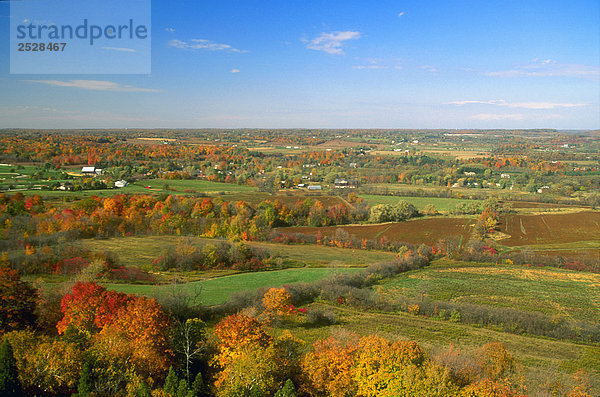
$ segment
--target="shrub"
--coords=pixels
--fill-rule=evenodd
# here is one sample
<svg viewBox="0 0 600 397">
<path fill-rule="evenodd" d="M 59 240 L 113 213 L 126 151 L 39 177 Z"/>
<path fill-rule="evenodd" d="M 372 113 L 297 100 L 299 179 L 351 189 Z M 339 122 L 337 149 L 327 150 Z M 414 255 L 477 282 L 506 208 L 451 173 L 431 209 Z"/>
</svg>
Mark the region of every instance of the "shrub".
<svg viewBox="0 0 600 397">
<path fill-rule="evenodd" d="M 327 310 L 317 309 L 313 309 L 308 311 L 307 310 L 306 319 L 306 323 L 315 326 L 323 326 L 332 325 L 337 323 L 337 318 L 336 314 L 332 312 Z"/>
</svg>

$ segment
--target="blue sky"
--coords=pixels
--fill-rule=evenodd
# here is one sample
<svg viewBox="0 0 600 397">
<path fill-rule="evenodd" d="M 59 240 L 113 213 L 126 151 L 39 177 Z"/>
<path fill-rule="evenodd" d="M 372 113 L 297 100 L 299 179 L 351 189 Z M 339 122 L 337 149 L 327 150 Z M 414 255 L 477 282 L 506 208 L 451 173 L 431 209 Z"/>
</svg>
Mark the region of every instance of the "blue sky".
<svg viewBox="0 0 600 397">
<path fill-rule="evenodd" d="M 530 0 L 510 1 L 212 1 L 186 0 L 174 2 L 154 0 L 152 4 L 152 38 L 151 75 L 90 74 L 64 75 L 10 75 L 9 58 L 10 9 L 7 0 L 0 4 L 0 127 L 47 128 L 206 128 L 531 128 L 600 129 L 600 4 L 597 0 L 541 1 Z"/>
</svg>

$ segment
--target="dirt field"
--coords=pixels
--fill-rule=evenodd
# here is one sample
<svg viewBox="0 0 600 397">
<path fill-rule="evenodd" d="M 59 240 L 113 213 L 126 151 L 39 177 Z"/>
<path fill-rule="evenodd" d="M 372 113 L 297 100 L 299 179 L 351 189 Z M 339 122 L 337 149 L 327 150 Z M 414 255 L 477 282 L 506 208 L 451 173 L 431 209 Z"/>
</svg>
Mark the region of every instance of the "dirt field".
<svg viewBox="0 0 600 397">
<path fill-rule="evenodd" d="M 577 242 L 579 241 L 600 240 L 600 212 L 585 211 L 585 212 L 558 214 L 524 215 L 508 215 L 501 219 L 501 232 L 508 234 L 511 237 L 499 241 L 502 245 L 514 246 Z"/>
<path fill-rule="evenodd" d="M 466 218 L 430 218 L 398 223 L 392 223 L 369 225 L 358 225 L 315 228 L 317 227 L 302 227 L 280 228 L 279 230 L 283 232 L 295 233 L 316 234 L 319 232 L 323 235 L 334 236 L 337 229 L 341 229 L 359 238 L 375 239 L 383 237 L 391 241 L 395 241 L 416 244 L 425 243 L 423 244 L 433 245 L 441 238 L 453 236 L 462 237 L 463 241 L 467 241 L 471 232 L 471 227 L 469 226 L 473 220 Z"/>
</svg>

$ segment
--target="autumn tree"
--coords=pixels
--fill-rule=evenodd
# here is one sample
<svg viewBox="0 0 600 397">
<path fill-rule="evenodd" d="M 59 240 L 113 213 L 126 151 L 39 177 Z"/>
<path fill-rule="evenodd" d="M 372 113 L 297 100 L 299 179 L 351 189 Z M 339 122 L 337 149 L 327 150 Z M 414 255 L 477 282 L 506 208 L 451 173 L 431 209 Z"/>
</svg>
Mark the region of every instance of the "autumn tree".
<svg viewBox="0 0 600 397">
<path fill-rule="evenodd" d="M 126 305 L 120 308 L 94 339 L 94 345 L 96 350 L 107 357 L 116 359 L 131 364 L 138 374 L 149 377 L 162 376 L 168 369 L 172 355 L 168 342 L 169 319 L 155 299 L 143 297 L 130 297 Z"/>
<path fill-rule="evenodd" d="M 353 395 L 357 390 L 356 385 L 353 379 L 352 372 L 357 352 L 357 346 L 353 336 L 347 341 L 342 341 L 333 337 L 316 341 L 313 345 L 313 350 L 305 355 L 302 361 L 302 370 L 306 380 L 306 387 L 308 392 L 320 395 L 326 395 L 336 397 L 343 397 Z"/>
<path fill-rule="evenodd" d="M 218 352 L 214 360 L 217 365 L 223 367 L 232 362 L 234 358 L 241 354 L 242 350 L 249 346 L 254 345 L 265 347 L 271 344 L 272 339 L 264 330 L 261 325 L 256 319 L 240 314 L 235 314 L 227 317 L 219 322 L 215 328 L 215 334 L 219 341 L 218 348 Z"/>
<path fill-rule="evenodd" d="M 63 334 L 68 330 L 88 337 L 97 332 L 105 325 L 109 323 L 118 310 L 126 303 L 128 299 L 127 295 L 109 291 L 104 287 L 91 282 L 76 282 L 70 293 L 65 294 L 61 302 L 61 310 L 64 316 L 57 325 L 59 334 Z"/>
<path fill-rule="evenodd" d="M 459 388 L 452 383 L 450 371 L 427 360 L 421 347 L 415 342 L 396 341 L 392 343 L 378 336 L 371 335 L 361 338 L 358 344 L 358 351 L 353 369 L 353 378 L 357 386 L 358 394 L 362 396 L 381 396 L 392 397 L 422 395 L 437 396 L 455 395 Z"/>
<path fill-rule="evenodd" d="M 63 340 L 55 339 L 45 341 L 37 345 L 35 349 L 27 352 L 26 357 L 30 373 L 30 380 L 33 386 L 40 391 L 53 394 L 66 394 L 76 389 L 80 375 L 83 361 L 83 352 L 78 344 Z"/>
<path fill-rule="evenodd" d="M 0 334 L 14 330 L 26 328 L 35 324 L 36 317 L 34 313 L 36 307 L 37 295 L 36 290 L 27 283 L 22 281 L 16 271 L 5 267 L 0 267 Z"/>
<path fill-rule="evenodd" d="M 264 308 L 264 315 L 269 322 L 277 318 L 281 318 L 290 314 L 293 307 L 290 293 L 284 288 L 270 288 L 264 295 L 262 299 L 262 304 Z"/>
<path fill-rule="evenodd" d="M 482 370 L 483 376 L 494 381 L 506 380 L 515 372 L 517 365 L 517 361 L 507 350 L 503 343 L 499 342 L 492 342 L 484 345 L 478 352 L 478 362 Z"/>
<path fill-rule="evenodd" d="M 285 380 L 298 377 L 299 369 L 300 348 L 303 342 L 294 336 L 288 331 L 284 331 L 283 335 L 266 346 L 262 346 L 256 343 L 248 344 L 240 350 L 236 356 L 220 372 L 215 383 L 218 396 L 256 396 L 271 395 L 281 388 Z"/>
<path fill-rule="evenodd" d="M 252 344 L 238 350 L 238 354 L 223 369 L 219 374 L 215 382 L 215 386 L 217 391 L 217 396 L 229 397 L 244 396 L 260 396 L 271 395 L 279 386 L 278 379 L 277 350 L 271 345 L 264 347 L 256 344 Z"/>
<path fill-rule="evenodd" d="M 488 379 L 483 379 L 473 384 L 469 385 L 462 390 L 459 397 L 525 397 L 525 395 L 513 389 L 513 388 L 509 383 L 503 382 L 499 382 Z"/>
</svg>

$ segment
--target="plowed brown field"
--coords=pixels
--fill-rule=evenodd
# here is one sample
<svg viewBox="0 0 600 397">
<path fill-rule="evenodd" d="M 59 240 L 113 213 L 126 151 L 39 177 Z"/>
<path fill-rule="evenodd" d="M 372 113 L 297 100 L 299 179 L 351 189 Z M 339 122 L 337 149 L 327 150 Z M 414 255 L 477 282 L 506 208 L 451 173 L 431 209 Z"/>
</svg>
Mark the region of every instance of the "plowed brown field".
<svg viewBox="0 0 600 397">
<path fill-rule="evenodd" d="M 471 228 L 469 225 L 475 220 L 466 218 L 429 218 L 397 223 L 391 223 L 371 225 L 359 225 L 328 227 L 295 227 L 283 228 L 277 229 L 282 232 L 293 233 L 317 234 L 319 232 L 323 235 L 331 237 L 335 235 L 336 230 L 341 229 L 359 238 L 375 239 L 383 237 L 391 241 L 395 241 L 416 244 L 422 243 L 432 245 L 436 243 L 441 238 L 454 236 L 458 237 L 463 236 L 465 242 L 467 241 L 471 232 Z"/>
<path fill-rule="evenodd" d="M 527 215 L 507 215 L 501 219 L 501 231 L 511 236 L 498 242 L 508 246 L 516 246 L 542 244 L 565 243 L 594 240 L 600 240 L 600 212 L 587 211 L 576 213 Z"/>
</svg>

